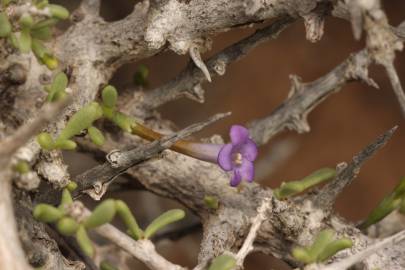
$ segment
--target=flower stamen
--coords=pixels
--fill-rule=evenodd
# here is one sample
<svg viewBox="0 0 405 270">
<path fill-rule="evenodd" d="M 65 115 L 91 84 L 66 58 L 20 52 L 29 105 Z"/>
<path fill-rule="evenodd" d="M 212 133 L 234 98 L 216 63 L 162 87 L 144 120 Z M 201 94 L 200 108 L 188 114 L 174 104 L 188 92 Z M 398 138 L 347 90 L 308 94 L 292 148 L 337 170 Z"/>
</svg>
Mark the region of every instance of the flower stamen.
<svg viewBox="0 0 405 270">
<path fill-rule="evenodd" d="M 242 154 L 240 153 L 236 153 L 234 156 L 234 160 L 233 160 L 236 165 L 242 165 Z"/>
</svg>

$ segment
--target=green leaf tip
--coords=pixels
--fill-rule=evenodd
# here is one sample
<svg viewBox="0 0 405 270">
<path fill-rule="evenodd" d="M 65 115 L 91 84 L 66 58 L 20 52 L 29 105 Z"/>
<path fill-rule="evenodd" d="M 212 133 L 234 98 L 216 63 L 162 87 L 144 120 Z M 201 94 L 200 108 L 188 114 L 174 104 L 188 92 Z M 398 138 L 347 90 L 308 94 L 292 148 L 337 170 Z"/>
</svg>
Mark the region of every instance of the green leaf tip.
<svg viewBox="0 0 405 270">
<path fill-rule="evenodd" d="M 10 0 L 1 0 L 1 5 L 2 3 L 3 7 L 5 7 L 12 1 Z"/>
<path fill-rule="evenodd" d="M 0 38 L 3 38 L 9 36 L 12 31 L 12 27 L 7 15 L 3 12 L 0 12 Z"/>
<path fill-rule="evenodd" d="M 147 86 L 148 82 L 147 79 L 149 75 L 149 70 L 146 65 L 145 65 L 142 64 L 138 66 L 137 70 L 134 75 L 134 81 L 135 85 L 143 86 Z"/>
<path fill-rule="evenodd" d="M 56 227 L 59 233 L 63 234 L 61 235 L 69 236 L 74 235 L 77 231 L 79 227 L 79 224 L 73 219 L 69 217 L 63 217 L 57 222 Z"/>
<path fill-rule="evenodd" d="M 295 195 L 304 191 L 316 185 L 326 181 L 334 177 L 335 177 L 336 173 L 335 169 L 327 168 L 323 168 L 316 171 L 311 174 L 300 180 L 287 182 L 283 182 L 280 187 L 273 191 L 274 196 L 278 199 L 283 199 Z"/>
<path fill-rule="evenodd" d="M 76 182 L 72 181 L 70 181 L 66 187 L 70 192 L 72 192 L 76 189 L 77 189 L 78 186 Z"/>
<path fill-rule="evenodd" d="M 19 160 L 13 167 L 13 170 L 18 173 L 23 174 L 24 174 L 28 173 L 31 169 L 31 167 L 27 161 L 23 160 Z"/>
<path fill-rule="evenodd" d="M 48 0 L 35 0 L 34 3 L 37 8 L 42 9 L 46 7 L 49 4 Z"/>
<path fill-rule="evenodd" d="M 106 261 L 102 261 L 100 264 L 100 270 L 117 270 L 119 269 L 115 267 L 108 262 Z"/>
<path fill-rule="evenodd" d="M 115 112 L 112 119 L 111 120 L 123 130 L 127 132 L 131 132 L 132 131 L 132 127 L 135 122 L 134 119 L 120 112 Z"/>
<path fill-rule="evenodd" d="M 47 150 L 52 150 L 54 146 L 54 142 L 50 134 L 46 132 L 43 132 L 39 134 L 36 139 L 38 143 L 41 147 L 42 149 Z"/>
<path fill-rule="evenodd" d="M 92 126 L 88 128 L 88 134 L 93 143 L 99 146 L 103 145 L 105 141 L 105 137 L 104 136 L 100 130 L 93 126 Z"/>
<path fill-rule="evenodd" d="M 40 21 L 33 25 L 32 29 L 38 29 L 46 27 L 50 27 L 53 26 L 59 22 L 59 20 L 52 18 L 48 19 L 45 19 Z"/>
<path fill-rule="evenodd" d="M 157 231 L 163 228 L 169 224 L 175 222 L 184 218 L 185 217 L 185 213 L 183 210 L 179 209 L 172 209 L 162 214 L 150 223 L 145 230 L 144 236 L 145 238 L 149 238 L 154 235 Z"/>
<path fill-rule="evenodd" d="M 50 27 L 43 27 L 41 28 L 35 29 L 31 29 L 31 35 L 33 39 L 36 39 L 44 41 L 50 40 L 52 37 L 52 31 Z"/>
<path fill-rule="evenodd" d="M 294 247 L 292 251 L 292 255 L 296 260 L 301 262 L 305 264 L 309 264 L 313 262 L 314 261 L 312 257 L 309 255 L 308 251 L 304 248 L 298 247 Z"/>
<path fill-rule="evenodd" d="M 134 216 L 129 208 L 126 203 L 120 200 L 116 200 L 116 207 L 117 213 L 123 221 L 125 225 L 129 231 L 129 234 L 136 240 L 140 240 L 143 236 L 143 232 L 140 228 Z"/>
<path fill-rule="evenodd" d="M 34 218 L 42 222 L 51 223 L 58 221 L 59 219 L 63 217 L 64 213 L 59 209 L 51 205 L 45 204 L 37 204 L 39 205 L 35 206 L 33 214 Z"/>
<path fill-rule="evenodd" d="M 314 242 L 311 246 L 307 247 L 297 247 L 292 250 L 292 254 L 295 259 L 305 264 L 308 264 L 317 262 L 321 262 L 325 261 L 336 254 L 338 252 L 344 249 L 352 247 L 352 241 L 348 238 L 342 238 L 335 241 L 335 232 L 329 229 L 327 229 L 320 232 L 317 236 Z"/>
<path fill-rule="evenodd" d="M 64 7 L 60 5 L 53 4 L 49 4 L 48 6 L 49 10 L 53 17 L 57 19 L 64 20 L 68 18 L 69 16 L 70 15 L 68 10 Z"/>
<path fill-rule="evenodd" d="M 353 244 L 350 238 L 343 238 L 342 239 L 336 240 L 330 243 L 318 254 L 317 259 L 318 262 L 322 262 L 325 261 L 336 254 L 338 252 L 344 249 L 351 248 Z"/>
<path fill-rule="evenodd" d="M 211 209 L 218 209 L 219 205 L 219 202 L 217 198 L 213 196 L 209 196 L 207 195 L 205 196 L 204 197 L 204 202 L 207 207 Z"/>
<path fill-rule="evenodd" d="M 65 206 L 73 203 L 73 199 L 71 195 L 70 190 L 68 188 L 64 188 L 62 192 L 61 201 L 59 208 L 60 209 L 64 210 Z"/>
<path fill-rule="evenodd" d="M 118 94 L 116 88 L 110 85 L 109 85 L 105 87 L 102 92 L 102 100 L 104 105 L 110 108 L 114 108 L 115 107 L 118 96 Z"/>
<path fill-rule="evenodd" d="M 56 140 L 55 143 L 63 142 L 71 138 L 76 135 L 80 134 L 83 130 L 88 129 L 93 123 L 95 121 L 102 117 L 102 110 L 100 106 L 97 102 L 91 102 L 83 107 L 72 116 L 69 120 L 65 127 L 62 131 L 59 136 Z"/>
<path fill-rule="evenodd" d="M 53 70 L 57 68 L 59 64 L 59 62 L 57 58 L 54 55 L 50 54 L 45 54 L 43 58 L 41 59 L 43 63 L 44 64 L 49 68 L 47 69 Z"/>
<path fill-rule="evenodd" d="M 107 199 L 97 206 L 93 211 L 91 215 L 84 220 L 83 225 L 88 229 L 96 228 L 97 227 L 110 222 L 114 217 L 116 212 L 116 205 L 114 200 L 112 199 Z"/>
<path fill-rule="evenodd" d="M 61 72 L 55 76 L 53 81 L 51 85 L 49 87 L 49 93 L 47 97 L 47 101 L 50 102 L 61 100 L 66 94 L 65 90 L 68 84 L 68 79 L 65 73 Z"/>
<path fill-rule="evenodd" d="M 229 255 L 220 255 L 213 260 L 208 270 L 231 270 L 235 268 L 236 266 L 236 259 L 233 257 Z"/>
<path fill-rule="evenodd" d="M 373 209 L 366 219 L 358 227 L 363 230 L 374 224 L 375 224 L 383 219 L 393 211 L 396 209 L 401 208 L 401 205 L 405 198 L 405 177 L 400 180 L 399 183 L 390 194 L 385 197 L 377 206 L 377 207 Z"/>
<path fill-rule="evenodd" d="M 85 228 L 83 227 L 85 226 L 80 225 L 76 232 L 76 239 L 82 251 L 89 257 L 93 257 L 94 253 L 94 248 L 90 238 L 89 237 Z"/>
<path fill-rule="evenodd" d="M 27 53 L 31 51 L 32 40 L 30 32 L 31 31 L 27 28 L 23 28 L 20 33 L 20 35 L 18 39 L 17 37 L 18 47 L 22 53 Z"/>
<path fill-rule="evenodd" d="M 41 40 L 34 38 L 32 41 L 31 48 L 35 56 L 36 56 L 40 63 L 45 65 L 49 68 L 47 69 L 53 70 L 57 68 L 58 66 L 58 60 L 52 53 L 48 48 L 46 48 Z"/>
<path fill-rule="evenodd" d="M 20 17 L 19 22 L 20 26 L 22 26 L 24 28 L 31 28 L 33 26 L 34 22 L 34 21 L 31 15 L 27 13 L 24 14 Z"/>
</svg>

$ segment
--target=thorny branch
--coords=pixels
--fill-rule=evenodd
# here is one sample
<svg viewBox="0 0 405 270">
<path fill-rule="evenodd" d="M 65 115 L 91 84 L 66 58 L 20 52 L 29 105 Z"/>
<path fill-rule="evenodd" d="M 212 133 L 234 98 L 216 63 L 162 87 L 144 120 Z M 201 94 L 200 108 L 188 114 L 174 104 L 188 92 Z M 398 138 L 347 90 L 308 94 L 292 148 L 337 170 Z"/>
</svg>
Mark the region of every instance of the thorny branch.
<svg viewBox="0 0 405 270">
<path fill-rule="evenodd" d="M 78 188 L 76 193 L 80 192 L 84 192 L 90 188 L 94 187 L 94 198 L 100 197 L 104 194 L 109 183 L 129 168 L 147 160 L 155 156 L 164 150 L 169 148 L 178 140 L 189 136 L 192 134 L 201 130 L 205 127 L 229 115 L 229 113 L 215 115 L 206 121 L 204 122 L 194 124 L 174 134 L 166 136 L 161 139 L 148 144 L 133 148 L 126 151 L 112 151 L 107 157 L 108 161 L 87 171 L 76 177 L 76 180 L 78 184 Z"/>
<path fill-rule="evenodd" d="M 198 102 L 204 102 L 204 92 L 202 89 L 201 84 L 208 79 L 195 65 L 191 64 L 185 69 L 178 76 L 169 82 L 145 94 L 143 102 L 143 106 L 148 109 L 153 109 L 172 100 L 185 96 Z M 219 75 L 221 76 L 225 74 L 226 67 L 231 63 L 239 60 L 259 45 L 271 39 L 276 38 L 278 34 L 294 21 L 293 17 L 286 16 L 286 17 L 278 19 L 269 26 L 259 30 L 255 33 L 248 37 L 226 48 L 206 61 L 208 70 L 211 76 Z"/>
<path fill-rule="evenodd" d="M 378 151 L 382 148 L 393 135 L 397 128 L 397 125 L 380 136 L 372 143 L 362 150 L 360 153 L 353 157 L 352 161 L 348 164 L 346 163 L 342 163 L 338 164 L 337 169 L 337 174 L 334 180 L 326 185 L 320 190 L 319 194 L 315 195 L 314 204 L 321 208 L 325 209 L 325 211 L 330 210 L 336 200 L 338 195 L 342 192 L 344 188 L 348 186 L 359 173 L 360 171 L 360 167 Z"/>
</svg>

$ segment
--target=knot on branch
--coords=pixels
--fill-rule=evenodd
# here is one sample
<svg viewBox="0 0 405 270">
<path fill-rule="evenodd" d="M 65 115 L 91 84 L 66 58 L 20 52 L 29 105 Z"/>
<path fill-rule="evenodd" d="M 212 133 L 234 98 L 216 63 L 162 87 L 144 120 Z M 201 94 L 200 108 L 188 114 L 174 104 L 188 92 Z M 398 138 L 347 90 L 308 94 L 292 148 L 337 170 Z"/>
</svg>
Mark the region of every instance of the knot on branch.
<svg viewBox="0 0 405 270">
<path fill-rule="evenodd" d="M 385 66 L 390 64 L 394 61 L 395 55 L 395 51 L 401 51 L 403 47 L 402 43 L 398 37 L 393 33 L 389 27 L 387 19 L 383 11 L 379 9 L 371 13 L 367 13 L 364 17 L 364 27 L 367 32 L 367 48 L 372 57 L 376 63 L 381 64 Z"/>
<path fill-rule="evenodd" d="M 348 63 L 346 70 L 345 77 L 350 80 L 360 80 L 364 82 L 370 86 L 378 89 L 379 87 L 375 81 L 369 77 L 368 68 L 370 64 L 371 60 L 366 51 L 362 51 L 362 52 L 351 57 Z"/>
<path fill-rule="evenodd" d="M 305 114 L 300 114 L 302 115 L 297 114 L 296 115 L 292 115 L 288 124 L 287 122 L 287 127 L 290 129 L 296 130 L 299 133 L 305 133 L 310 131 L 310 127 L 308 122 L 307 119 L 307 115 Z"/>
<path fill-rule="evenodd" d="M 292 74 L 288 76 L 291 82 L 291 87 L 287 97 L 288 99 L 292 97 L 294 95 L 302 91 L 304 87 L 302 82 L 302 78 L 296 75 Z"/>
<path fill-rule="evenodd" d="M 42 160 L 38 164 L 36 168 L 37 172 L 43 177 L 49 181 L 54 187 L 59 188 L 63 188 L 68 184 L 70 180 L 70 176 L 67 170 L 67 166 L 64 164 L 63 160 L 59 151 L 51 151 L 45 153 L 45 152 L 41 154 Z"/>
<path fill-rule="evenodd" d="M 203 89 L 201 84 L 197 84 L 192 87 L 187 89 L 185 92 L 186 97 L 190 99 L 199 103 L 204 103 L 205 101 L 205 90 Z"/>
</svg>

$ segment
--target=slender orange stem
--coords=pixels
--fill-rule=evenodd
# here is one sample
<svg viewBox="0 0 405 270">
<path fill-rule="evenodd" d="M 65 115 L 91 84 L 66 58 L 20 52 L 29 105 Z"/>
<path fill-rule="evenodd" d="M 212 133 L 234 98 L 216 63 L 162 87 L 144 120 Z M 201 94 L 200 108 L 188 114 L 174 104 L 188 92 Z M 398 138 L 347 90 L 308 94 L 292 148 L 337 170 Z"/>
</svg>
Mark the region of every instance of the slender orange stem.
<svg viewBox="0 0 405 270">
<path fill-rule="evenodd" d="M 211 162 L 216 163 L 217 161 L 217 157 L 219 152 L 223 145 L 215 144 L 202 143 L 196 142 L 183 140 L 179 140 L 169 149 L 192 157 Z M 164 135 L 153 130 L 143 125 L 136 123 L 132 128 L 132 134 L 137 135 L 149 141 L 160 140 Z"/>
</svg>

